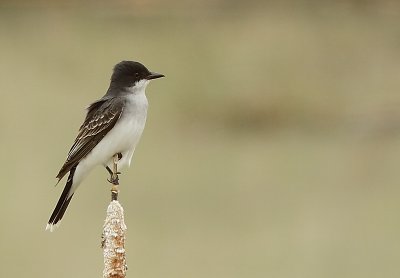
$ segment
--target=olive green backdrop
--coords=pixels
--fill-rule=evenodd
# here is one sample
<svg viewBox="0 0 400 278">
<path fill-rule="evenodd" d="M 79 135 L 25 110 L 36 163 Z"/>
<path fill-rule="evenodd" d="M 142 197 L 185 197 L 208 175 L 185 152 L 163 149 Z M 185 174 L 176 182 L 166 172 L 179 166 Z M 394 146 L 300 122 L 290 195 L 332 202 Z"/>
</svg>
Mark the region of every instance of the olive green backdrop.
<svg viewBox="0 0 400 278">
<path fill-rule="evenodd" d="M 258 277 L 350 278 L 399 277 L 400 191 L 400 6 L 394 1 L 168 1 L 146 1 L 55 2 L 47 1 L 0 2 L 0 164 L 1 168 L 0 231 L 0 277 L 102 277 L 101 230 L 110 196 L 106 170 L 97 167 L 83 183 L 74 198 L 59 229 L 52 234 L 44 231 L 47 220 L 61 192 L 64 180 L 55 188 L 55 177 L 65 158 L 84 116 L 85 106 L 105 93 L 113 65 L 123 59 L 139 60 L 151 69 L 165 74 L 166 78 L 151 83 L 146 90 L 150 104 L 147 125 L 130 169 L 123 172 L 120 199 L 126 213 L 128 277 L 205 277 L 209 278 Z"/>
</svg>

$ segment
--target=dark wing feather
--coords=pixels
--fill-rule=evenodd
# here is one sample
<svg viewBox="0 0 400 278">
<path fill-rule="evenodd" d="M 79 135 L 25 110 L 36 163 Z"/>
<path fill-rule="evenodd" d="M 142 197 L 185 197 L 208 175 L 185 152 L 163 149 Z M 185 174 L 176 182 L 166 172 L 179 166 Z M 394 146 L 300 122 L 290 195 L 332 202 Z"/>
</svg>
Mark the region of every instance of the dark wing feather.
<svg viewBox="0 0 400 278">
<path fill-rule="evenodd" d="M 58 173 L 57 178 L 60 180 L 90 152 L 104 137 L 114 126 L 121 115 L 124 107 L 124 101 L 119 98 L 114 98 L 110 99 L 102 99 L 90 105 L 84 122 L 80 128 L 78 135 L 68 154 L 66 161 Z"/>
</svg>

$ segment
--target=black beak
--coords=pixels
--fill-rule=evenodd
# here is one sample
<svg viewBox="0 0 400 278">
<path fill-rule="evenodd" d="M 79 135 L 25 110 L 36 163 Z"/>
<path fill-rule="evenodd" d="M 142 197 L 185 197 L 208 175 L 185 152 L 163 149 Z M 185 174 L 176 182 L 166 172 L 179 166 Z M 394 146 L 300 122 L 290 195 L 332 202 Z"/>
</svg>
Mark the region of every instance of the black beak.
<svg viewBox="0 0 400 278">
<path fill-rule="evenodd" d="M 147 80 L 158 79 L 156 78 L 166 77 L 162 74 L 154 72 L 150 72 L 150 73 L 146 78 Z"/>
</svg>

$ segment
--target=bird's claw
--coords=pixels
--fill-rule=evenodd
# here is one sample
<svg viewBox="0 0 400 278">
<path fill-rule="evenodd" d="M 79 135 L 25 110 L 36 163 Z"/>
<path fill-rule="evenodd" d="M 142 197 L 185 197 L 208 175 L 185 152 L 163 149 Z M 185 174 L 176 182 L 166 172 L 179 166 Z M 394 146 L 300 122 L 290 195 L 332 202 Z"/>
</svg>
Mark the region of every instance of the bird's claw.
<svg viewBox="0 0 400 278">
<path fill-rule="evenodd" d="M 118 173 L 114 176 L 116 177 L 112 176 L 109 178 L 111 179 L 107 179 L 107 181 L 114 185 L 118 185 L 119 183 L 119 179 L 118 174 L 120 173 L 116 172 Z"/>
</svg>

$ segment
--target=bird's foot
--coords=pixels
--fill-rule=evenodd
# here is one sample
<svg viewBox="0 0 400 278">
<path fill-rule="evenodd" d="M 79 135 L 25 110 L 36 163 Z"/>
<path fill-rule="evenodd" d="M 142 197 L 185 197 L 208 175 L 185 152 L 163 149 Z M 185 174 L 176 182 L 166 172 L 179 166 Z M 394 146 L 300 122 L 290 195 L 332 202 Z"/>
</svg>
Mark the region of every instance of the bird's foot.
<svg viewBox="0 0 400 278">
<path fill-rule="evenodd" d="M 119 179 L 118 174 L 122 174 L 119 172 L 117 172 L 114 176 L 114 174 L 113 172 L 108 180 L 107 178 L 107 181 L 114 185 L 119 185 Z"/>
</svg>

